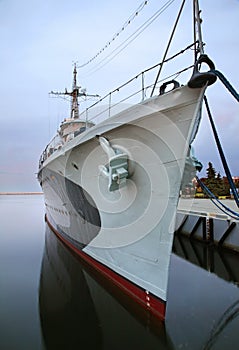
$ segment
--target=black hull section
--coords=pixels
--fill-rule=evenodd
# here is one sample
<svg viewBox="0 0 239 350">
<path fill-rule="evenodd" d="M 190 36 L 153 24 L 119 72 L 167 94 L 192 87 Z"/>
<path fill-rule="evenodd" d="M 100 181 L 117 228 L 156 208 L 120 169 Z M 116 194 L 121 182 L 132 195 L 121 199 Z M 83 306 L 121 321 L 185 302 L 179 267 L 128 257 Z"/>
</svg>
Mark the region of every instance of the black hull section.
<svg viewBox="0 0 239 350">
<path fill-rule="evenodd" d="M 69 180 L 63 176 L 53 171 L 44 168 L 39 174 L 39 178 L 45 197 L 46 214 L 51 224 L 64 238 L 68 240 L 79 249 L 81 249 L 91 241 L 99 233 L 101 226 L 101 222 L 99 212 L 92 198 L 83 188 Z"/>
</svg>

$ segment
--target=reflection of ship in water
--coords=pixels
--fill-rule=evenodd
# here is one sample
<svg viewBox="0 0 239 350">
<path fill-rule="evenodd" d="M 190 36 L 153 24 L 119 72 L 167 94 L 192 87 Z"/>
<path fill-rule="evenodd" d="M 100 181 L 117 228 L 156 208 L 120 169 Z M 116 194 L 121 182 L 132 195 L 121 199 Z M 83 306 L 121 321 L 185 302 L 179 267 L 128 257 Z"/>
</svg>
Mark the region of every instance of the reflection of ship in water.
<svg viewBox="0 0 239 350">
<path fill-rule="evenodd" d="M 234 303 L 225 311 L 221 317 L 212 328 L 210 336 L 207 342 L 203 348 L 203 350 L 207 350 L 212 349 L 216 342 L 220 341 L 220 337 L 225 328 L 234 320 L 239 317 L 239 299 Z"/>
<path fill-rule="evenodd" d="M 84 273 L 68 252 L 51 232 L 47 227 L 45 239 L 45 249 L 42 264 L 39 293 L 39 304 L 42 332 L 46 348 L 68 349 L 73 349 L 76 344 L 86 345 L 90 348 L 96 348 L 100 349 L 102 341 L 98 325 L 99 323 L 85 278 Z M 84 322 L 80 321 L 84 318 Z M 90 336 L 90 329 L 92 333 Z"/>
<path fill-rule="evenodd" d="M 182 349 L 205 350 L 214 349 L 221 350 L 238 348 L 239 338 L 238 330 L 239 322 L 238 266 L 239 256 L 228 251 L 219 250 L 188 238 L 182 235 L 176 235 L 174 238 L 173 251 L 171 262 L 169 286 L 169 297 L 171 301 L 168 305 L 168 309 L 166 323 L 166 330 L 172 342 L 175 349 Z"/>
<path fill-rule="evenodd" d="M 45 343 L 46 349 L 71 349 L 75 348 L 92 349 L 107 349 L 137 348 L 158 349 L 171 349 L 170 341 L 165 331 L 164 324 L 153 318 L 151 314 L 146 313 L 136 306 L 123 295 L 115 294 L 118 289 L 109 291 L 109 285 L 105 291 L 104 287 L 106 282 L 102 280 L 98 283 L 88 270 L 84 268 L 76 255 L 68 250 L 46 225 L 45 247 L 42 264 L 39 293 L 39 306 L 42 332 Z M 134 309 L 130 311 L 130 304 Z"/>
<path fill-rule="evenodd" d="M 232 283 L 227 283 L 220 278 L 212 278 L 202 269 L 194 269 L 198 265 L 223 277 L 223 271 L 227 268 L 228 280 L 238 281 L 238 273 L 235 269 L 237 255 L 222 252 L 180 236 L 176 236 L 174 242 L 174 252 L 171 263 L 169 296 L 171 301 L 169 305 L 166 325 L 152 318 L 152 314 L 146 313 L 116 288 L 110 288 L 100 275 L 92 277 L 92 273 L 81 264 L 78 257 L 67 248 L 46 226 L 45 248 L 43 257 L 39 293 L 39 304 L 42 332 L 46 349 L 73 349 L 77 348 L 88 349 L 129 349 L 137 347 L 139 349 L 159 349 L 166 350 L 182 348 L 207 350 L 212 348 L 223 349 L 226 343 L 232 346 L 237 343 L 235 330 L 238 326 L 239 308 L 238 290 Z M 176 254 L 188 260 L 181 259 Z M 195 264 L 188 263 L 189 260 Z"/>
<path fill-rule="evenodd" d="M 238 267 L 239 263 L 239 253 L 235 252 L 225 249 L 217 247 L 214 245 L 206 244 L 197 240 L 190 239 L 186 236 L 180 234 L 176 234 L 174 238 L 173 247 L 173 252 L 177 255 L 202 268 L 213 273 L 227 281 L 232 282 L 238 286 L 239 286 L 239 271 Z"/>
</svg>

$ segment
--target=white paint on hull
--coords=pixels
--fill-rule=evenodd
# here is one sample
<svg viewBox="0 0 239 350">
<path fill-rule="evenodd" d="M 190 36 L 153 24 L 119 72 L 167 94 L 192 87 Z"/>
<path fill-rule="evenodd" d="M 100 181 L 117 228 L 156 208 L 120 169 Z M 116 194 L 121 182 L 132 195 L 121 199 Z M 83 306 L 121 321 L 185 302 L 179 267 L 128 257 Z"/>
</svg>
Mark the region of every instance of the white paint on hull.
<svg viewBox="0 0 239 350">
<path fill-rule="evenodd" d="M 101 227 L 99 232 L 84 249 L 85 252 L 110 268 L 146 290 L 165 300 L 167 292 L 168 270 L 170 259 L 174 228 L 175 217 L 180 186 L 190 139 L 196 118 L 201 105 L 203 90 L 197 89 L 190 89 L 184 86 L 159 97 L 155 97 L 143 103 L 132 107 L 90 129 L 70 142 L 60 150 L 47 159 L 43 166 L 63 176 L 74 183 L 82 187 L 91 197 L 100 213 Z M 108 139 L 112 147 L 122 150 L 128 154 L 129 162 L 129 177 L 126 181 L 126 186 L 116 192 L 108 192 L 108 180 L 100 172 L 100 166 L 108 164 L 108 157 L 97 140 L 96 135 L 102 135 Z M 46 196 L 51 204 L 55 203 L 54 195 L 49 192 Z M 71 237 L 79 241 L 79 233 L 75 232 Z M 54 219 L 64 226 L 56 215 Z"/>
</svg>

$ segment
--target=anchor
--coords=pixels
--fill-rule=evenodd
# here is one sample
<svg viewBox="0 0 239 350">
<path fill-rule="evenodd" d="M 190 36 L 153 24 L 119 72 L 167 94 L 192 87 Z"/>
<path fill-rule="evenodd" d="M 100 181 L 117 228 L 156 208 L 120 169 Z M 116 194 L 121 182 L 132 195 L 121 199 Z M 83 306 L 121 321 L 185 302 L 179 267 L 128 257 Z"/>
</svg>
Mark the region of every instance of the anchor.
<svg viewBox="0 0 239 350">
<path fill-rule="evenodd" d="M 126 153 L 122 153 L 119 149 L 113 149 L 109 142 L 106 138 L 102 137 L 99 137 L 99 142 L 105 153 L 108 155 L 109 161 L 107 166 L 101 165 L 99 168 L 101 172 L 104 176 L 108 178 L 109 182 L 108 189 L 112 192 L 119 189 L 120 188 L 126 184 L 126 179 L 129 175 L 128 170 L 128 156 Z"/>
</svg>

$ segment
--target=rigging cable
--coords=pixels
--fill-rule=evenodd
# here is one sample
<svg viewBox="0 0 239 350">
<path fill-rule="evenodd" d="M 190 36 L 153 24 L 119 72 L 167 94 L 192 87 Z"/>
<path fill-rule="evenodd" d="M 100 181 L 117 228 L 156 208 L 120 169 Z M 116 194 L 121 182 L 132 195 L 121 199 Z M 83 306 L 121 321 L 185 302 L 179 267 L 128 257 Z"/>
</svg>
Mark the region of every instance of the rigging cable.
<svg viewBox="0 0 239 350">
<path fill-rule="evenodd" d="M 226 175 L 228 179 L 229 183 L 231 189 L 236 203 L 239 208 L 239 196 L 236 188 L 231 175 L 225 156 L 219 139 L 217 132 L 212 116 L 206 96 L 204 96 L 204 99 L 208 115 L 209 119 L 213 132 L 214 136 L 217 146 L 222 162 Z"/>
<path fill-rule="evenodd" d="M 95 102 L 86 109 L 88 109 L 92 108 L 105 99 L 109 96 L 116 92 L 119 92 L 120 88 L 121 89 L 130 83 L 134 80 L 138 79 L 139 76 L 161 65 L 163 63 L 161 62 L 157 64 L 153 66 L 152 66 L 141 72 L 126 82 L 120 86 L 111 91 L 102 97 L 96 102 Z M 194 67 L 194 65 L 191 65 L 181 70 L 162 79 L 160 82 L 164 81 L 173 77 L 175 79 L 182 73 Z M 167 59 L 165 62 L 168 61 L 181 54 L 192 47 L 195 44 L 193 43 L 187 47 L 176 54 Z M 147 88 L 151 87 L 151 85 L 150 85 L 145 88 Z"/>
<path fill-rule="evenodd" d="M 237 92 L 226 78 L 220 71 L 213 69 L 215 70 L 211 70 L 211 72 L 215 74 L 218 77 L 228 90 L 235 98 L 239 103 L 239 94 Z"/>
<path fill-rule="evenodd" d="M 125 22 L 119 30 L 113 35 L 112 39 L 107 42 L 104 47 L 100 48 L 102 49 L 98 51 L 95 56 L 94 56 L 86 62 L 78 66 L 77 68 L 82 68 L 90 63 L 98 57 L 105 49 L 109 47 L 114 40 L 120 35 L 135 18 L 143 9 L 148 3 L 150 1 L 143 1 L 141 4 L 134 12 Z"/>
<path fill-rule="evenodd" d="M 208 102 L 206 96 L 204 96 L 204 99 L 208 115 L 214 135 L 217 145 L 221 158 L 232 192 L 237 205 L 239 208 L 239 195 L 236 188 L 226 161 L 219 139 L 212 117 Z M 197 176 L 196 178 L 199 184 L 204 191 L 209 197 L 216 206 L 222 211 L 228 215 L 229 211 L 231 217 L 238 220 L 239 214 L 232 210 L 221 202 L 217 198 L 201 180 Z M 228 90 L 235 98 L 239 103 L 239 95 L 226 78 L 220 71 L 213 69 L 209 71 L 214 73 L 222 82 Z M 224 210 L 217 204 L 213 201 L 216 200 L 224 209 Z"/>
<path fill-rule="evenodd" d="M 156 77 L 155 82 L 152 89 L 150 97 L 152 97 L 156 86 L 162 69 L 164 61 L 165 61 L 167 54 L 173 38 L 174 34 L 180 18 L 186 0 L 183 0 L 179 11 L 177 17 L 171 34 L 169 39 L 168 44 L 163 57 L 162 61 L 162 65 L 161 65 Z"/>
<path fill-rule="evenodd" d="M 239 220 L 239 214 L 232 210 L 220 201 L 210 190 L 196 175 L 196 179 L 198 183 L 203 190 L 213 203 L 216 206 L 223 212 L 227 215 L 228 215 L 234 219 Z M 220 205 L 225 209 L 223 209 L 218 205 Z"/>
<path fill-rule="evenodd" d="M 144 31 L 150 25 L 176 0 L 169 0 L 158 10 L 146 21 L 133 33 L 119 45 L 107 56 L 104 58 L 98 63 L 97 63 L 95 67 L 99 66 L 98 68 L 92 69 L 94 70 L 89 73 L 93 73 L 97 71 L 103 67 L 107 64 L 112 60 L 120 53 Z M 107 61 L 105 59 L 109 58 Z M 103 63 L 101 66 L 99 64 Z M 116 53 L 115 54 L 115 55 L 112 54 Z M 114 55 L 113 56 L 113 57 L 110 56 Z M 106 61 L 105 63 L 103 62 Z"/>
</svg>

